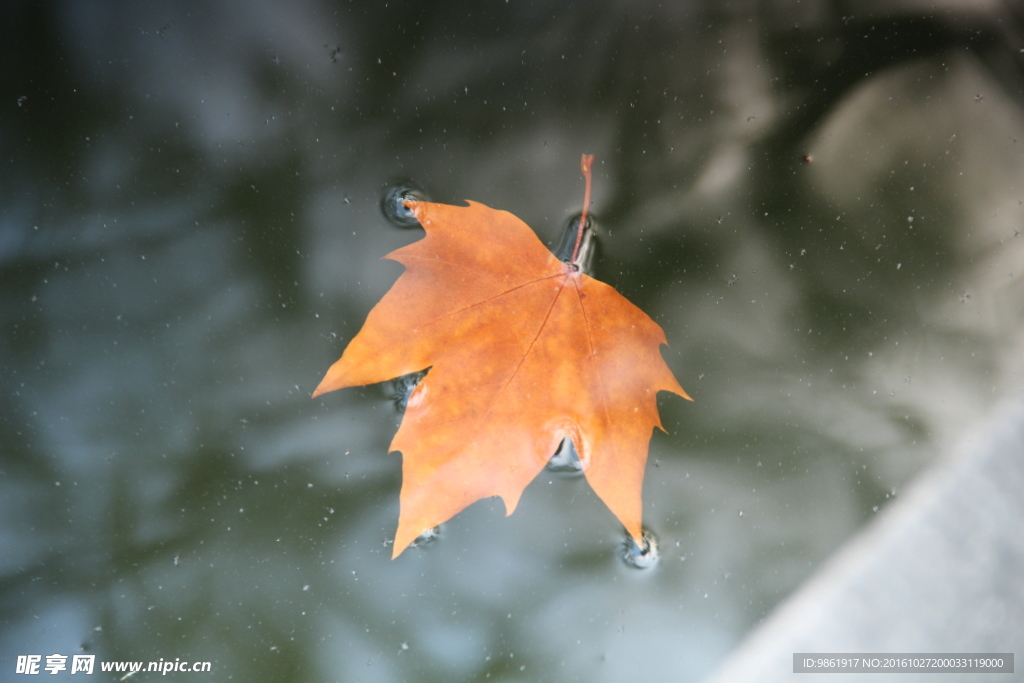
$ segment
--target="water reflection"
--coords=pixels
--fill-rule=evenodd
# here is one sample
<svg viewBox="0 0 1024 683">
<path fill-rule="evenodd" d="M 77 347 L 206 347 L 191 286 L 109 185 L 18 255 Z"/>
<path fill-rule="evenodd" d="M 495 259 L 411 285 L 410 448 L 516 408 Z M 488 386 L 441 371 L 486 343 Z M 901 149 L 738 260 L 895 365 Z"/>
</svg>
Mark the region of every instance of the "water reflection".
<svg viewBox="0 0 1024 683">
<path fill-rule="evenodd" d="M 393 185 L 383 196 L 381 200 L 381 208 L 384 215 L 390 222 L 399 227 L 406 228 L 419 226 L 418 220 L 411 210 L 406 206 L 406 202 L 429 200 L 425 192 L 414 183 L 410 181 L 404 181 Z"/>
<path fill-rule="evenodd" d="M 648 529 L 644 529 L 641 543 L 637 543 L 633 538 L 629 537 L 624 541 L 622 551 L 622 558 L 626 565 L 638 569 L 645 570 L 653 568 L 658 562 L 660 558 L 660 549 L 657 537 Z"/>
<path fill-rule="evenodd" d="M 634 675 L 638 651 L 660 679 L 695 680 L 976 416 L 1020 382 L 1024 347 L 1019 156 L 1024 133 L 1015 76 L 999 66 L 1010 41 L 986 9 L 973 9 L 970 40 L 961 15 L 839 17 L 824 3 L 771 4 L 759 15 L 707 4 L 496 5 L 383 7 L 368 11 L 327 3 L 241 5 L 226 1 L 202 6 L 7 3 L 0 26 L 8 66 L 0 86 L 4 194 L 0 198 L 0 582 L 0 667 L 14 654 L 91 652 L 106 660 L 209 659 L 218 675 L 253 680 L 438 680 L 531 677 L 606 680 Z M 389 561 L 396 518 L 401 456 L 386 452 L 400 416 L 376 386 L 308 400 L 314 385 L 401 270 L 380 257 L 416 237 L 389 225 L 378 205 L 388 179 L 407 173 L 447 203 L 469 198 L 517 213 L 550 244 L 580 203 L 578 157 L 595 152 L 594 209 L 602 218 L 602 253 L 593 270 L 654 317 L 671 340 L 664 356 L 697 402 L 662 401 L 665 434 L 654 435 L 645 490 L 645 521 L 660 539 L 660 561 L 650 572 L 633 572 L 621 562 L 621 529 L 582 479 L 542 473 L 509 519 L 494 500 L 477 503 L 446 525 L 443 541 Z"/>
<path fill-rule="evenodd" d="M 546 469 L 551 472 L 556 472 L 566 476 L 583 476 L 583 465 L 580 460 L 574 444 L 570 437 L 565 437 L 560 444 L 546 465 Z"/>
</svg>

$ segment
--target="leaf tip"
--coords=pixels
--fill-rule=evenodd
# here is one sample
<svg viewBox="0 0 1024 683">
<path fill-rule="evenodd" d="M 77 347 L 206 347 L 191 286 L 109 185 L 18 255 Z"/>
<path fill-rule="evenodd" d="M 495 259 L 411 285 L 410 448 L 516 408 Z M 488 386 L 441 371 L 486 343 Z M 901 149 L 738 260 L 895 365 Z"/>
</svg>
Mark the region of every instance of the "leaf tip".
<svg viewBox="0 0 1024 683">
<path fill-rule="evenodd" d="M 332 373 L 333 367 L 332 367 L 321 381 L 313 392 L 310 398 L 316 398 L 321 395 L 340 388 L 339 383 Z"/>
<path fill-rule="evenodd" d="M 643 547 L 644 540 L 643 539 L 643 530 L 641 521 L 639 518 L 634 521 L 624 525 L 626 532 L 638 546 Z"/>
<path fill-rule="evenodd" d="M 416 538 L 416 534 L 411 534 L 400 520 L 392 545 L 393 549 L 391 559 L 393 560 L 403 553 L 406 549 L 412 545 Z"/>
<path fill-rule="evenodd" d="M 517 507 L 519 500 L 519 496 L 517 495 L 503 494 L 499 496 L 504 504 L 506 517 L 511 516 Z"/>
</svg>

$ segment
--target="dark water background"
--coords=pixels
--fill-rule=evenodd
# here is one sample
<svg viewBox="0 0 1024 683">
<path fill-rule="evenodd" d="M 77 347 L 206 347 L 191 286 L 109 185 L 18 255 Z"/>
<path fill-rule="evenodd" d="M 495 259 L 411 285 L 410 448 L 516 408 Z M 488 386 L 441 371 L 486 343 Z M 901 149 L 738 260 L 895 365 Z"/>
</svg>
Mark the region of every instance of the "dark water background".
<svg viewBox="0 0 1024 683">
<path fill-rule="evenodd" d="M 1002 396 L 1021 388 L 1024 362 L 1024 189 L 1024 13 L 1013 3 L 679 2 L 125 2 L 6 0 L 0 20 L 0 680 L 15 680 L 16 655 L 91 652 L 101 660 L 210 660 L 215 671 L 174 680 L 321 681 L 633 680 L 699 681 L 778 603 Z M 401 268 L 378 258 L 419 235 L 387 223 L 379 199 L 393 182 L 413 179 L 439 201 L 474 200 L 518 214 L 550 244 L 582 200 L 579 155 L 596 154 L 594 200 L 602 250 L 594 270 L 663 325 L 672 346 L 663 355 L 695 402 L 661 396 L 665 434 L 654 436 L 645 485 L 645 521 L 661 541 L 661 561 L 647 572 L 630 569 L 619 558 L 622 530 L 582 480 L 542 473 L 507 520 L 500 502 L 481 501 L 445 525 L 440 541 L 389 560 L 400 484 L 400 456 L 386 451 L 400 416 L 378 386 L 308 397 Z"/>
</svg>

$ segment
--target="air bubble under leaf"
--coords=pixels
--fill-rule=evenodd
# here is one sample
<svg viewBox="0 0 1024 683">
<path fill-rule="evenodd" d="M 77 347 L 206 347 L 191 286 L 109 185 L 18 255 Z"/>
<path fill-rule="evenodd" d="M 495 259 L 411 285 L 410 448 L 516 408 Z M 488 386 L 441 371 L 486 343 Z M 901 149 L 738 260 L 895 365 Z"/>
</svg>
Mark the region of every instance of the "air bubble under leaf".
<svg viewBox="0 0 1024 683">
<path fill-rule="evenodd" d="M 383 390 L 386 397 L 393 401 L 398 412 L 402 414 L 405 410 L 410 396 L 415 388 L 426 375 L 429 370 L 425 370 L 417 372 L 410 373 L 388 381 L 384 383 Z"/>
<path fill-rule="evenodd" d="M 632 537 L 627 537 L 622 547 L 622 557 L 627 566 L 644 570 L 652 568 L 658 563 L 660 556 L 658 540 L 654 533 L 645 527 L 642 532 L 642 543 L 638 545 Z"/>
<path fill-rule="evenodd" d="M 596 230 L 592 215 L 587 218 L 576 259 L 576 263 L 580 271 L 588 275 L 593 275 L 593 265 L 598 247 L 598 241 L 596 237 Z M 571 217 L 565 226 L 557 244 L 553 251 L 557 258 L 562 261 L 568 263 L 572 257 L 575 246 L 582 214 L 578 213 Z"/>
<path fill-rule="evenodd" d="M 583 466 L 573 443 L 569 437 L 565 437 L 554 454 L 550 459 L 546 467 L 549 471 L 571 476 L 583 474 Z"/>
<path fill-rule="evenodd" d="M 417 548 L 424 548 L 434 543 L 440 539 L 441 535 L 441 525 L 437 525 L 426 530 L 414 539 L 410 545 Z"/>
<path fill-rule="evenodd" d="M 430 201 L 427 195 L 417 184 L 410 182 L 403 182 L 392 185 L 381 200 L 381 208 L 384 215 L 390 222 L 398 227 L 407 228 L 419 226 L 419 221 L 406 204 L 413 201 Z"/>
</svg>

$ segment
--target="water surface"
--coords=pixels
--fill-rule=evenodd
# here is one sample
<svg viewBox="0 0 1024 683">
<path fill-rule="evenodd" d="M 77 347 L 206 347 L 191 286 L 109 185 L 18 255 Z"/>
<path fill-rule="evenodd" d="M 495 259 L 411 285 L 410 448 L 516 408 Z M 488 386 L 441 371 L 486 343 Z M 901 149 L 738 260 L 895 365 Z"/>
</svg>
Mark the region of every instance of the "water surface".
<svg viewBox="0 0 1024 683">
<path fill-rule="evenodd" d="M 994 402 L 1020 386 L 1024 336 L 1020 75 L 1005 65 L 1019 45 L 983 10 L 924 15 L 900 7 L 844 18 L 827 2 L 797 6 L 702 3 L 392 3 L 372 9 L 348 2 L 246 3 L 11 3 L 2 9 L 4 72 L 0 85 L 0 545 L 0 668 L 11 678 L 17 654 L 92 653 L 100 660 L 209 660 L 218 679 L 264 681 L 623 680 L 643 671 L 661 680 L 700 680 L 758 622 Z M 394 227 L 380 211 L 380 198 L 395 182 L 414 181 L 438 201 L 474 200 L 516 213 L 550 245 L 580 205 L 579 155 L 595 153 L 594 209 L 601 245 L 594 272 L 648 312 L 667 332 L 665 358 L 695 403 L 662 395 L 663 433 L 654 434 L 645 485 L 645 522 L 659 539 L 660 562 L 641 572 L 622 562 L 622 529 L 581 478 L 542 473 L 508 519 L 499 501 L 478 502 L 443 527 L 440 538 L 390 561 L 400 482 L 400 455 L 386 450 L 401 416 L 381 387 L 350 389 L 309 400 L 311 391 L 402 268 L 379 258 L 421 234 Z"/>
</svg>

